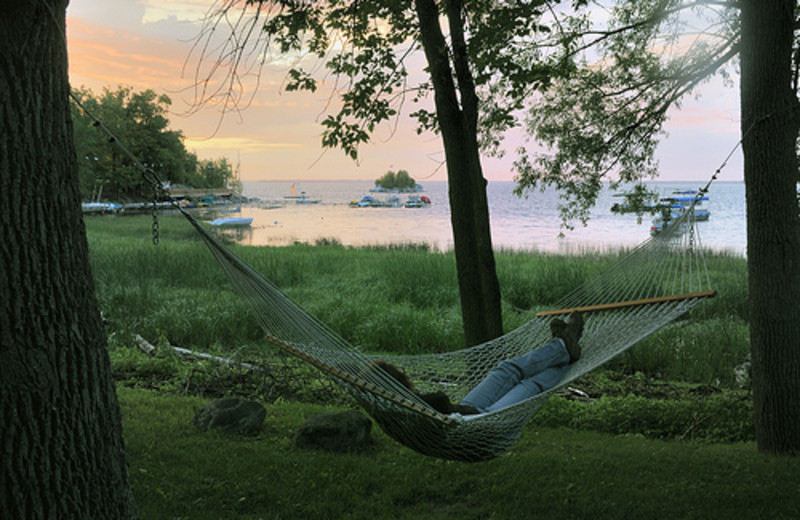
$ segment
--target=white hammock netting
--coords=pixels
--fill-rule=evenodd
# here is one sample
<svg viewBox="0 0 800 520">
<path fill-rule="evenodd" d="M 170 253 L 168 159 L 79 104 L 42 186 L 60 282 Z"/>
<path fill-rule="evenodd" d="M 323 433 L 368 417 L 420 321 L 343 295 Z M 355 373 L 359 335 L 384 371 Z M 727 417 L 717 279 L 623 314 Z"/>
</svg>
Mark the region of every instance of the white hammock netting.
<svg viewBox="0 0 800 520">
<path fill-rule="evenodd" d="M 617 355 L 714 294 L 710 287 L 702 249 L 689 209 L 682 218 L 632 251 L 616 265 L 566 296 L 551 314 L 542 313 L 518 329 L 481 345 L 445 354 L 381 357 L 406 371 L 419 392 L 444 391 L 453 402 L 458 402 L 502 360 L 516 357 L 551 340 L 549 323 L 555 314 L 564 314 L 575 307 L 584 309 L 586 323 L 581 342 L 583 353 L 581 359 L 574 363 L 556 387 L 520 403 L 491 413 L 461 417 L 440 414 L 382 370 L 372 365 L 374 358 L 361 352 L 299 306 L 240 259 L 189 215 L 184 214 L 196 228 L 265 332 L 270 342 L 314 365 L 344 387 L 363 407 L 389 436 L 423 454 L 451 460 L 478 461 L 497 457 L 512 445 L 530 419 L 553 393 Z"/>
</svg>

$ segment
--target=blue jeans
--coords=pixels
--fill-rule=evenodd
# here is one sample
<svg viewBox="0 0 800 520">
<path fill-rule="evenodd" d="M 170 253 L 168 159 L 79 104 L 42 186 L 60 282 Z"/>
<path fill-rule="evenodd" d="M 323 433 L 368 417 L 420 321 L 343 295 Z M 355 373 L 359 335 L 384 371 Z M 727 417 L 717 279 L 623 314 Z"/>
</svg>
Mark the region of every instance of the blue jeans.
<svg viewBox="0 0 800 520">
<path fill-rule="evenodd" d="M 563 341 L 559 338 L 555 338 L 544 345 L 515 359 L 503 361 L 487 375 L 485 379 L 462 399 L 461 404 L 472 406 L 483 413 L 494 411 L 511 405 L 538 394 L 556 385 L 561 379 L 569 367 L 570 358 Z"/>
</svg>

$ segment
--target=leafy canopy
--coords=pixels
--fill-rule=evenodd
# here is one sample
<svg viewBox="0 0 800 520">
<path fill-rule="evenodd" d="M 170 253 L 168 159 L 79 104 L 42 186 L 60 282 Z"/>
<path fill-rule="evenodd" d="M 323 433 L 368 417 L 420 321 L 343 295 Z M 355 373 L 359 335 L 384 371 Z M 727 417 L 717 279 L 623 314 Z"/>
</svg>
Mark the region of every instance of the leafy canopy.
<svg viewBox="0 0 800 520">
<path fill-rule="evenodd" d="M 235 0 L 221 0 L 195 44 L 197 66 L 198 105 L 209 103 L 223 106 L 223 113 L 244 107 L 259 83 L 249 83 L 254 70 L 272 63 L 292 60 L 283 84 L 285 91 L 325 91 L 329 97 L 323 121 L 322 146 L 341 148 L 350 158 L 357 159 L 359 146 L 368 142 L 379 125 L 392 123 L 404 110 L 410 100 L 416 107 L 407 114 L 416 120 L 419 133 L 426 131 L 438 132 L 438 123 L 431 98 L 432 89 L 423 52 L 416 9 L 413 0 L 327 0 L 308 2 L 292 0 L 248 1 L 245 7 Z M 530 95 L 546 85 L 563 64 L 543 60 L 534 64 L 517 59 L 541 33 L 548 34 L 552 29 L 540 22 L 547 9 L 545 0 L 521 1 L 478 0 L 459 6 L 468 42 L 467 50 L 476 87 L 484 93 L 481 111 L 481 141 L 488 147 L 500 147 L 505 132 L 521 124 L 518 111 Z M 217 29 L 224 26 L 231 32 L 224 42 L 219 42 Z M 442 16 L 448 14 L 449 2 L 441 2 Z"/>
<path fill-rule="evenodd" d="M 169 96 L 156 94 L 153 90 L 135 92 L 130 88 L 119 87 L 115 92 L 104 88 L 100 96 L 87 89 L 74 89 L 73 93 L 83 106 L 106 126 L 146 167 L 154 170 L 163 181 L 203 188 L 223 188 L 233 176 L 232 165 L 225 159 L 199 160 L 196 155 L 185 150 L 183 132 L 169 129 L 168 113 L 171 102 Z M 93 127 L 94 120 L 73 102 L 71 107 L 82 197 L 87 200 L 97 197 L 113 200 L 133 200 L 150 197 L 152 188 L 142 178 L 140 170 L 115 144 L 108 141 L 106 134 Z"/>
<path fill-rule="evenodd" d="M 414 178 L 412 178 L 406 170 L 399 170 L 396 172 L 390 170 L 380 178 L 375 180 L 375 186 L 388 190 L 397 190 L 402 191 L 414 189 L 417 184 Z"/>
<path fill-rule="evenodd" d="M 619 0 L 607 9 L 593 9 L 559 16 L 560 60 L 570 63 L 575 73 L 556 77 L 548 89 L 529 108 L 526 119 L 527 131 L 545 149 L 544 153 L 531 154 L 525 147 L 517 150 L 518 191 L 553 184 L 563 192 L 562 214 L 567 221 L 579 219 L 585 222 L 605 180 L 632 182 L 658 175 L 658 164 L 654 156 L 670 108 L 675 107 L 699 85 L 718 73 L 725 78 L 739 48 L 738 11 L 724 2 L 673 0 Z"/>
</svg>

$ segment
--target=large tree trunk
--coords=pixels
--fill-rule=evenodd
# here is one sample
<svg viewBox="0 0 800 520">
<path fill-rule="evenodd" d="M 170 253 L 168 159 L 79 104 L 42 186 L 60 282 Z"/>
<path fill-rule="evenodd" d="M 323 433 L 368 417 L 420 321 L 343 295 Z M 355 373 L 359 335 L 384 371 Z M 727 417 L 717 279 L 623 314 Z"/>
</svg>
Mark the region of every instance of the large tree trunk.
<svg viewBox="0 0 800 520">
<path fill-rule="evenodd" d="M 136 517 L 121 433 L 121 416 L 109 367 L 104 334 L 89 267 L 87 243 L 80 210 L 76 164 L 69 110 L 65 24 L 66 0 L 38 0 L 34 2 L 0 2 L 0 224 L 0 432 L 0 518 L 126 519 Z"/>
<path fill-rule="evenodd" d="M 439 23 L 438 10 L 434 0 L 415 0 L 422 40 L 434 88 L 436 111 L 444 145 L 448 176 L 449 199 L 465 337 L 467 345 L 474 345 L 502 335 L 502 319 L 499 284 L 497 278 L 491 239 L 486 184 L 481 168 L 477 137 L 477 100 L 467 64 L 463 41 L 459 41 L 461 23 L 459 2 L 452 2 L 448 5 L 452 33 L 455 39 L 454 54 L 459 81 L 458 92 L 461 96 L 460 104 L 444 38 Z"/>
<path fill-rule="evenodd" d="M 800 449 L 800 221 L 798 210 L 796 185 L 798 172 L 796 145 L 799 125 L 797 100 L 791 86 L 791 58 L 795 1 L 791 0 L 744 0 L 741 4 L 741 106 L 747 213 L 749 300 L 752 371 L 758 450 L 781 454 L 797 454 Z"/>
</svg>

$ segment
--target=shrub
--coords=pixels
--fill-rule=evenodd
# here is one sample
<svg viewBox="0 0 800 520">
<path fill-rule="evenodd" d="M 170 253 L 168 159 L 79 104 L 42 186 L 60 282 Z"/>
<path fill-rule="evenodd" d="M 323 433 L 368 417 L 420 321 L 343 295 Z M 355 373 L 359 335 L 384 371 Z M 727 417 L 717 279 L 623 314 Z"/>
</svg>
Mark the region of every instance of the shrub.
<svg viewBox="0 0 800 520">
<path fill-rule="evenodd" d="M 667 439 L 690 440 L 718 443 L 752 441 L 755 437 L 752 400 L 740 394 L 732 393 L 719 393 L 714 395 L 685 396 L 680 399 L 654 399 L 643 396 L 605 397 L 586 403 L 560 398 L 550 399 L 534 418 L 532 424 L 547 427 L 563 427 L 618 435 L 625 434 L 641 435 L 651 439 Z"/>
</svg>

